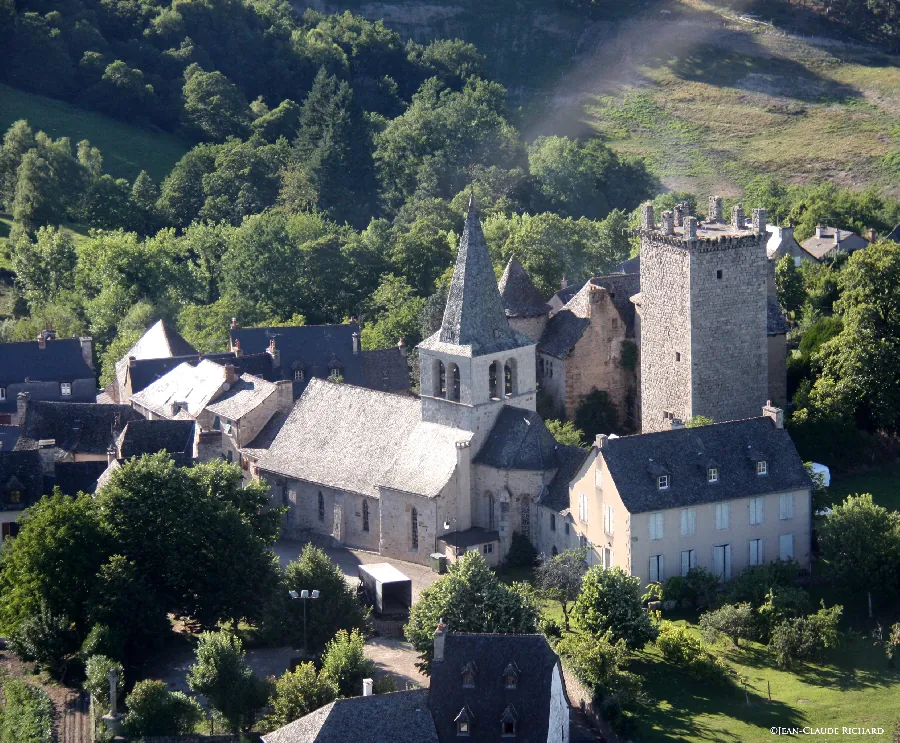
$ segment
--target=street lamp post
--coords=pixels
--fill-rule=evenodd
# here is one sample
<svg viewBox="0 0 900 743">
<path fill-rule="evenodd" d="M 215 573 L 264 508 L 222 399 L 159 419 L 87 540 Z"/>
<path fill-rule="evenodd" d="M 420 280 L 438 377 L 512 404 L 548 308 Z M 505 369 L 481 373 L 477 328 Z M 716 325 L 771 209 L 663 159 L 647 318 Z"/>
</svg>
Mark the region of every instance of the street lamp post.
<svg viewBox="0 0 900 743">
<path fill-rule="evenodd" d="M 313 590 L 311 591 L 304 589 L 299 592 L 292 590 L 288 591 L 291 599 L 298 599 L 302 600 L 303 610 L 303 646 L 304 656 L 308 658 L 307 635 L 307 620 L 306 605 L 308 599 L 317 599 L 319 596 L 319 590 Z"/>
</svg>

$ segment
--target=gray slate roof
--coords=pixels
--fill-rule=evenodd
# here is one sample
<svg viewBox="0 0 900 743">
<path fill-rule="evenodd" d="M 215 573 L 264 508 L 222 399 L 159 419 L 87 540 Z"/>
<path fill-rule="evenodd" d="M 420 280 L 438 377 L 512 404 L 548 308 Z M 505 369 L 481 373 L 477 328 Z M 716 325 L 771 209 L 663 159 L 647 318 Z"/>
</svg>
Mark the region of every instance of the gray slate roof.
<svg viewBox="0 0 900 743">
<path fill-rule="evenodd" d="M 5 386 L 26 381 L 66 381 L 71 382 L 77 379 L 96 379 L 96 373 L 87 363 L 82 355 L 80 339 L 76 338 L 47 340 L 45 348 L 41 349 L 37 341 L 31 341 L 0 344 L 0 386 Z M 12 405 L 14 410 L 16 400 L 12 400 Z"/>
<path fill-rule="evenodd" d="M 894 229 L 882 239 L 886 240 L 900 243 L 900 223 L 894 227 Z"/>
<path fill-rule="evenodd" d="M 205 358 L 195 366 L 187 362 L 182 363 L 141 391 L 132 396 L 132 402 L 162 417 L 196 418 L 215 396 L 224 384 L 226 371 L 224 367 Z M 177 402 L 186 404 L 179 414 L 173 415 L 172 404 Z"/>
<path fill-rule="evenodd" d="M 537 317 L 549 313 L 550 308 L 539 293 L 526 270 L 514 255 L 509 260 L 498 285 L 504 308 L 507 317 Z"/>
<path fill-rule="evenodd" d="M 254 439 L 246 446 L 241 449 L 242 453 L 251 458 L 258 461 L 261 456 L 268 450 L 280 431 L 288 417 L 287 413 L 278 410 L 263 427 Z"/>
<path fill-rule="evenodd" d="M 230 389 L 224 392 L 211 403 L 207 405 L 206 409 L 219 416 L 235 421 L 239 420 L 263 403 L 267 398 L 276 393 L 276 385 L 263 379 L 247 374 L 242 374 Z"/>
<path fill-rule="evenodd" d="M 704 426 L 620 437 L 608 440 L 607 445 L 600 450 L 624 504 L 631 514 L 749 497 L 811 487 L 810 480 L 787 430 L 777 428 L 769 417 L 761 417 Z M 711 462 L 719 469 L 719 483 L 707 483 L 707 469 Z M 670 475 L 670 487 L 664 491 L 657 490 L 657 478 L 661 473 Z M 756 462 L 761 459 L 767 461 L 768 475 L 756 475 Z"/>
<path fill-rule="evenodd" d="M 269 380 L 273 379 L 272 357 L 266 353 L 253 354 L 236 357 L 233 351 L 213 354 L 194 354 L 174 357 L 136 360 L 127 370 L 131 382 L 130 386 L 132 394 L 139 392 L 181 364 L 186 362 L 195 365 L 204 359 L 223 365 L 233 364 L 237 374 L 248 373 Z"/>
<path fill-rule="evenodd" d="M 544 423 L 542 418 L 535 412 L 504 405 L 485 443 L 475 458 L 474 462 L 501 469 L 544 471 L 555 469 L 560 465 L 557 455 L 558 444 Z"/>
<path fill-rule="evenodd" d="M 767 335 L 773 335 L 786 334 L 789 329 L 788 324 L 781 307 L 776 297 L 769 295 L 767 298 Z"/>
<path fill-rule="evenodd" d="M 410 385 L 410 373 L 406 355 L 397 348 L 366 351 L 361 352 L 363 363 L 363 381 L 361 385 L 367 388 L 390 392 L 408 392 Z"/>
<path fill-rule="evenodd" d="M 124 383 L 129 356 L 138 360 L 168 358 L 196 354 L 197 352 L 178 332 L 166 324 L 163 320 L 159 320 L 147 330 L 144 334 L 116 364 L 116 376 L 120 384 Z"/>
<path fill-rule="evenodd" d="M 37 450 L 30 451 L 0 451 L 0 510 L 22 510 L 38 501 L 44 493 L 43 472 L 40 456 Z M 18 504 L 9 504 L 8 499 L 10 490 L 20 490 L 22 502 Z"/>
<path fill-rule="evenodd" d="M 185 464 L 192 459 L 195 433 L 195 422 L 191 420 L 135 420 L 128 423 L 117 441 L 119 458 L 125 459 L 158 452 L 164 450 L 173 456 L 179 464 Z"/>
<path fill-rule="evenodd" d="M 337 700 L 263 737 L 264 743 L 439 743 L 428 707 L 428 690 L 415 690 Z"/>
<path fill-rule="evenodd" d="M 474 202 L 474 198 L 470 198 L 469 208 L 462 235 L 441 328 L 438 335 L 439 343 L 457 346 L 469 346 L 474 356 L 531 345 L 532 341 L 525 336 L 512 330 L 509 326 L 490 257 Z"/>
<path fill-rule="evenodd" d="M 839 249 L 850 252 L 868 247 L 869 243 L 866 239 L 849 230 L 844 230 L 828 227 L 823 227 L 822 236 L 818 237 L 814 235 L 801 242 L 802 249 L 819 261 L 832 251 Z M 835 245 L 834 239 L 836 231 L 839 235 L 840 239 L 839 245 Z"/>
<path fill-rule="evenodd" d="M 417 399 L 313 378 L 297 402 L 272 444 L 259 460 L 259 469 L 288 477 L 325 485 L 349 492 L 376 497 L 380 485 L 426 496 L 437 495 L 449 479 L 456 461 L 455 440 L 471 440 L 472 433 L 421 421 L 421 404 Z"/>
<path fill-rule="evenodd" d="M 98 481 L 108 466 L 106 461 L 83 461 L 81 462 L 57 462 L 54 469 L 54 476 L 48 479 L 47 488 L 48 492 L 53 487 L 59 487 L 63 494 L 75 497 L 79 492 L 94 493 L 97 488 Z"/>
<path fill-rule="evenodd" d="M 623 262 L 616 266 L 613 273 L 628 274 L 635 274 L 639 273 L 640 267 L 640 256 L 638 255 Z"/>
<path fill-rule="evenodd" d="M 557 460 L 559 464 L 559 469 L 547 489 L 542 495 L 540 501 L 542 505 L 555 511 L 560 512 L 570 507 L 569 484 L 575 477 L 589 454 L 590 450 L 575 446 L 567 446 L 559 445 L 557 449 Z"/>
<path fill-rule="evenodd" d="M 0 425 L 0 451 L 9 451 L 13 450 L 20 435 L 20 429 L 18 426 L 8 425 Z"/>
<path fill-rule="evenodd" d="M 58 453 L 72 452 L 84 454 L 98 454 L 106 455 L 108 448 L 114 445 L 117 436 L 128 422 L 142 417 L 128 405 L 105 405 L 93 403 L 79 403 L 36 401 L 29 403 L 24 423 L 21 428 L 21 434 L 16 446 L 17 451 L 39 449 L 39 441 L 53 439 Z"/>
<path fill-rule="evenodd" d="M 457 634 L 450 631 L 445 639 L 444 660 L 432 663 L 429 703 L 439 739 L 442 743 L 458 740 L 454 720 L 464 706 L 468 707 L 474 719 L 471 736 L 464 739 L 477 743 L 500 742 L 501 719 L 508 706 L 513 705 L 517 718 L 517 741 L 547 741 L 552 677 L 558 658 L 542 635 Z M 505 689 L 504 672 L 511 663 L 520 669 L 516 689 Z M 469 663 L 475 663 L 475 688 L 464 688 L 462 684 L 462 668 Z"/>
</svg>

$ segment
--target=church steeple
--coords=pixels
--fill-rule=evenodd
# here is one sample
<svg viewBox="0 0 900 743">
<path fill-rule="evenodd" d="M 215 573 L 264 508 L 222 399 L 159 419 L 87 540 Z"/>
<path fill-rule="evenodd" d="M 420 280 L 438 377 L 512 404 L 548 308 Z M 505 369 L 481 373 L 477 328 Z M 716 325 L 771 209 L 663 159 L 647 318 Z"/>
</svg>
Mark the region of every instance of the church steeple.
<svg viewBox="0 0 900 743">
<path fill-rule="evenodd" d="M 509 326 L 474 200 L 474 196 L 470 196 L 468 211 L 459 249 L 439 337 L 441 342 L 461 346 L 471 346 L 473 357 L 500 350 L 514 348 L 522 345 L 518 336 Z"/>
</svg>

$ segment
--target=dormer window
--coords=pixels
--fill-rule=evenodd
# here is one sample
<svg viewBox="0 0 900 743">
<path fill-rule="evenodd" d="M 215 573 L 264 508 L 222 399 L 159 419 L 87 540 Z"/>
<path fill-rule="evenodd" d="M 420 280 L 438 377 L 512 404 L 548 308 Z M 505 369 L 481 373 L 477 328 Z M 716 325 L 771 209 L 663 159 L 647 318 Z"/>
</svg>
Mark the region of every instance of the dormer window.
<svg viewBox="0 0 900 743">
<path fill-rule="evenodd" d="M 22 501 L 22 494 L 21 490 L 15 489 L 9 491 L 8 498 L 8 503 L 12 505 L 15 504 L 20 504 Z"/>
<path fill-rule="evenodd" d="M 462 684 L 463 688 L 474 688 L 475 684 L 476 668 L 474 663 L 470 661 L 462 668 Z"/>
<path fill-rule="evenodd" d="M 708 483 L 717 483 L 719 480 L 719 472 L 718 468 L 711 467 L 707 469 L 707 479 Z"/>
<path fill-rule="evenodd" d="M 517 715 L 513 705 L 508 705 L 501 719 L 501 737 L 508 738 L 512 738 L 516 736 L 517 720 Z"/>
<path fill-rule="evenodd" d="M 767 475 L 768 471 L 767 462 L 766 460 L 761 460 L 756 463 L 756 471 L 758 476 Z"/>
<path fill-rule="evenodd" d="M 294 369 L 294 381 L 298 382 L 302 382 L 304 379 L 304 373 L 303 369 Z"/>
<path fill-rule="evenodd" d="M 64 397 L 70 397 L 72 394 L 72 384 L 68 382 L 61 382 L 60 385 L 60 395 Z"/>
<path fill-rule="evenodd" d="M 667 490 L 670 484 L 670 480 L 668 475 L 660 475 L 657 479 L 658 490 Z"/>
<path fill-rule="evenodd" d="M 467 706 L 463 706 L 454 721 L 456 725 L 457 733 L 457 737 L 468 737 L 471 735 L 473 722 L 474 722 L 472 713 Z"/>
<path fill-rule="evenodd" d="M 510 663 L 506 668 L 503 675 L 504 683 L 506 689 L 516 689 L 518 684 L 519 672 L 515 663 Z"/>
</svg>

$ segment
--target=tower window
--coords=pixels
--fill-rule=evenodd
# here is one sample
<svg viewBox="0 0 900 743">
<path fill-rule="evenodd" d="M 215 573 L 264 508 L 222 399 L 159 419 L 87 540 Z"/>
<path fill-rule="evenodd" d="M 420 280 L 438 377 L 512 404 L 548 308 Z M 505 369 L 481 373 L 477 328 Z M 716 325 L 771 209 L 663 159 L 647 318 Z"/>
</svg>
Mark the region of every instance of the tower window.
<svg viewBox="0 0 900 743">
<path fill-rule="evenodd" d="M 716 272 L 716 278 L 720 281 L 723 277 L 723 270 L 719 268 Z"/>
<path fill-rule="evenodd" d="M 324 522 L 325 511 L 324 498 L 323 494 L 320 490 L 318 493 L 318 518 L 320 522 Z"/>
<path fill-rule="evenodd" d="M 363 500 L 362 509 L 362 528 L 364 532 L 369 532 L 369 505 L 367 500 Z"/>
<path fill-rule="evenodd" d="M 418 522 L 418 514 L 416 508 L 411 508 L 411 550 L 418 550 L 419 545 Z"/>
<path fill-rule="evenodd" d="M 450 382 L 448 398 L 455 401 L 460 401 L 460 374 L 459 367 L 455 364 L 451 364 L 449 368 L 450 372 L 449 378 Z"/>
<path fill-rule="evenodd" d="M 498 367 L 500 363 L 495 361 L 490 364 L 489 369 L 489 394 L 491 399 L 498 399 L 500 395 L 499 390 Z"/>
<path fill-rule="evenodd" d="M 680 362 L 681 360 L 681 356 L 680 352 L 675 352 L 675 360 L 676 362 Z"/>
</svg>

